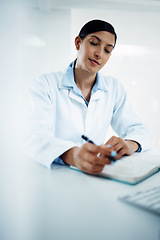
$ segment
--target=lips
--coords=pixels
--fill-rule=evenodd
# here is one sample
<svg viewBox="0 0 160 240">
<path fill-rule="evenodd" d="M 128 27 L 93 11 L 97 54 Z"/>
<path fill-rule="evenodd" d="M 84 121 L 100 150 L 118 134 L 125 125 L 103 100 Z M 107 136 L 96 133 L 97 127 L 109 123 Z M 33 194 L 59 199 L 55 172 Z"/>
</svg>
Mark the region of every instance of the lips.
<svg viewBox="0 0 160 240">
<path fill-rule="evenodd" d="M 94 59 L 89 59 L 92 63 L 92 64 L 96 66 L 101 64 L 96 60 Z"/>
</svg>

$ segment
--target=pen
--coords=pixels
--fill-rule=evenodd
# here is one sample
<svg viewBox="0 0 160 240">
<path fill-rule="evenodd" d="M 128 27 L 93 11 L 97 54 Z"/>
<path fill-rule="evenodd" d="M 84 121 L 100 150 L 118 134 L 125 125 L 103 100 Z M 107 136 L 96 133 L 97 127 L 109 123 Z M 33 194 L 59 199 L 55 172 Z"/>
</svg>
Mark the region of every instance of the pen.
<svg viewBox="0 0 160 240">
<path fill-rule="evenodd" d="M 111 156 L 107 156 L 111 161 L 115 161 L 117 160 L 113 157 L 116 157 L 117 153 L 116 151 L 112 151 L 111 154 Z M 87 142 L 89 143 L 96 144 L 86 136 L 84 135 L 83 135 L 80 137 L 86 141 Z"/>
</svg>

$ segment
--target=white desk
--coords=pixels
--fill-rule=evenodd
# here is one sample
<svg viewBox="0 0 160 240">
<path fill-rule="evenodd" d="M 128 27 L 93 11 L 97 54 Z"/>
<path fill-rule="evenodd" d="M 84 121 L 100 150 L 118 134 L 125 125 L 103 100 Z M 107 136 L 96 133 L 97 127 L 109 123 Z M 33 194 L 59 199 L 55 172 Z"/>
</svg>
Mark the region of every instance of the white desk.
<svg viewBox="0 0 160 240">
<path fill-rule="evenodd" d="M 53 169 L 49 170 L 35 162 L 30 160 L 23 161 L 13 161 L 9 168 L 6 168 L 6 173 L 1 175 L 3 182 L 2 188 L 3 197 L 1 205 L 1 240 L 51 240 L 99 240 L 103 239 L 108 240 L 160 240 L 160 216 L 126 204 L 118 200 L 118 196 L 129 193 L 135 190 L 154 184 L 160 184 L 160 172 L 156 174 L 144 181 L 138 184 L 133 186 L 114 181 L 96 177 L 81 173 L 59 165 L 55 165 Z"/>
</svg>

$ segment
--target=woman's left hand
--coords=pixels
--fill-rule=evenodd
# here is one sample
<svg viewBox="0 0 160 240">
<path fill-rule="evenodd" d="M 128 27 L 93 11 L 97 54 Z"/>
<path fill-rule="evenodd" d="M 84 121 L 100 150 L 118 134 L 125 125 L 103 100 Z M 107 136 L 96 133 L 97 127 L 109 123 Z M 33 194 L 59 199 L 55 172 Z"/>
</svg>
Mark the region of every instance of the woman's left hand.
<svg viewBox="0 0 160 240">
<path fill-rule="evenodd" d="M 129 155 L 127 156 L 131 155 L 139 149 L 139 144 L 137 142 L 130 140 L 123 140 L 122 138 L 114 136 L 112 136 L 105 144 L 105 145 L 109 145 L 113 150 L 117 152 L 117 156 L 115 158 L 117 161 L 121 156 L 125 155 Z"/>
</svg>

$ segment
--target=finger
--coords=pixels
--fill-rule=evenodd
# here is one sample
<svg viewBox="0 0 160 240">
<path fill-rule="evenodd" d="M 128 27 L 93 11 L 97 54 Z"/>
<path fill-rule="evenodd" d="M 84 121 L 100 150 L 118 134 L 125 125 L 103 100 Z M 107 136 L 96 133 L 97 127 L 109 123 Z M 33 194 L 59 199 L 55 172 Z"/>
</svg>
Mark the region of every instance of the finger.
<svg viewBox="0 0 160 240">
<path fill-rule="evenodd" d="M 123 142 L 122 143 L 118 143 L 118 144 L 114 146 L 114 149 L 117 153 L 117 157 L 116 158 L 120 157 L 125 154 L 127 154 L 128 150 L 128 146 Z"/>
<path fill-rule="evenodd" d="M 101 145 L 103 146 L 98 146 L 88 143 L 86 145 L 85 143 L 84 149 L 86 149 L 82 152 L 80 157 L 84 159 L 84 160 L 95 164 L 97 163 L 105 165 L 106 164 L 110 164 L 110 162 L 109 158 L 106 158 L 106 156 L 112 156 L 112 149 L 108 148 L 106 147 L 108 146 Z"/>
<path fill-rule="evenodd" d="M 96 154 L 88 151 L 84 151 L 86 152 L 83 152 L 82 156 L 81 154 L 80 157 L 82 162 L 88 162 L 92 164 L 93 163 L 94 163 L 98 162 L 97 158 L 98 160 L 97 153 Z"/>
<path fill-rule="evenodd" d="M 89 143 L 87 143 L 83 145 L 81 150 L 79 154 L 79 157 L 84 160 L 88 162 L 96 164 L 97 163 L 103 164 L 103 165 L 112 163 L 111 162 L 110 159 L 106 157 L 113 156 L 114 158 L 117 154 L 116 152 L 111 149 L 113 148 L 108 147 L 105 145 L 97 146 L 93 144 Z M 101 157 L 99 159 L 99 156 L 103 156 Z"/>
<path fill-rule="evenodd" d="M 103 170 L 104 166 L 104 165 L 89 163 L 91 162 L 84 162 L 83 164 L 79 169 L 84 172 L 92 174 L 97 174 L 101 172 Z"/>
<path fill-rule="evenodd" d="M 111 160 L 109 159 L 110 158 L 104 155 L 100 154 L 97 159 L 96 164 L 101 164 L 106 165 L 107 164 L 111 164 Z"/>
<path fill-rule="evenodd" d="M 107 145 L 102 145 L 98 146 L 90 143 L 86 143 L 84 147 L 85 147 L 86 151 L 88 151 L 93 154 L 100 155 L 108 156 L 112 156 L 112 153 L 113 149 L 109 144 L 109 148 Z"/>
<path fill-rule="evenodd" d="M 120 140 L 120 138 L 118 137 L 112 136 L 106 143 L 107 145 L 111 145 L 112 147 L 116 145 Z"/>
<path fill-rule="evenodd" d="M 100 146 L 101 148 L 100 149 L 101 155 L 99 156 L 109 157 L 107 158 L 112 157 L 114 158 L 115 156 L 116 158 L 117 152 L 112 149 L 114 148 L 108 148 L 107 145 Z"/>
<path fill-rule="evenodd" d="M 85 151 L 84 151 L 79 154 L 79 158 L 81 159 L 80 162 L 82 165 L 84 162 L 88 162 L 88 163 L 96 165 L 97 164 L 103 165 L 103 166 L 108 163 L 108 159 L 107 161 L 106 158 L 102 157 L 99 157 L 100 154 L 97 154 L 97 151 L 96 153 L 90 152 L 87 150 Z"/>
<path fill-rule="evenodd" d="M 99 154 L 95 154 L 88 152 L 86 152 L 83 156 L 83 157 L 82 161 L 92 163 L 90 164 L 99 165 L 105 166 L 103 165 L 109 164 L 111 163 L 110 159 L 104 155 Z"/>
<path fill-rule="evenodd" d="M 98 154 L 100 152 L 99 149 L 100 151 L 99 146 L 96 145 L 91 143 L 86 143 L 84 144 L 83 144 L 82 148 L 86 151 L 90 151 L 88 152 Z"/>
<path fill-rule="evenodd" d="M 126 154 L 126 151 L 122 148 L 123 149 L 119 150 L 118 154 L 117 152 L 116 160 L 117 160 L 121 157 Z"/>
<path fill-rule="evenodd" d="M 118 138 L 114 136 L 112 136 L 106 143 L 106 144 L 110 144 L 116 140 Z"/>
<path fill-rule="evenodd" d="M 124 148 L 126 147 L 121 143 L 117 143 L 113 148 L 116 152 L 120 151 L 123 147 Z"/>
</svg>

